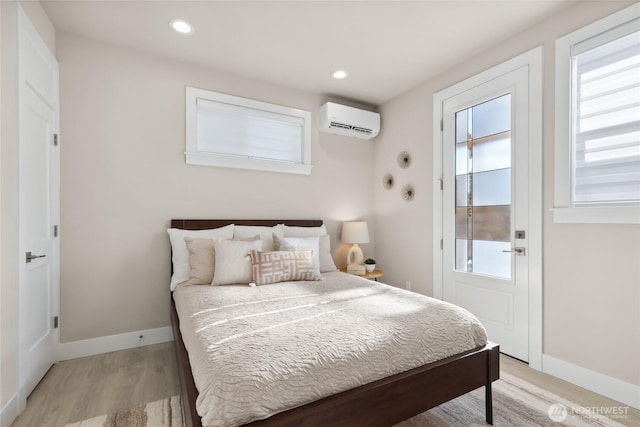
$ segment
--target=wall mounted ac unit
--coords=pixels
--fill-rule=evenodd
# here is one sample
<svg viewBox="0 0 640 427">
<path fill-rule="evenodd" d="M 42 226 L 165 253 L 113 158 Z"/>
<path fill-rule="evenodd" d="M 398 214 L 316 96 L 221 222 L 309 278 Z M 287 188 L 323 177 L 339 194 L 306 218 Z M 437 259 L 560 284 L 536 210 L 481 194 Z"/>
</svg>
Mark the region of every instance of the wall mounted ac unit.
<svg viewBox="0 0 640 427">
<path fill-rule="evenodd" d="M 380 128 L 380 115 L 377 113 L 329 102 L 320 107 L 319 118 L 319 131 L 365 139 L 370 139 L 378 135 Z"/>
</svg>

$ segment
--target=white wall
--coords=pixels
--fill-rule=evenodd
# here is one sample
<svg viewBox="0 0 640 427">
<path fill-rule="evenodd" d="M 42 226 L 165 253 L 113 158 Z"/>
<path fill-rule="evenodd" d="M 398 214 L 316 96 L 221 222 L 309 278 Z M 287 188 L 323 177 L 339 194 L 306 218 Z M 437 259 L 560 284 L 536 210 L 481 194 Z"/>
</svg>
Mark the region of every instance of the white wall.
<svg viewBox="0 0 640 427">
<path fill-rule="evenodd" d="M 61 343 L 165 326 L 169 324 L 169 291 L 170 253 L 166 229 L 170 218 L 324 218 L 331 235 L 333 249 L 338 248 L 341 221 L 358 219 L 372 220 L 372 187 L 373 146 L 370 142 L 316 132 L 316 110 L 325 100 L 316 95 L 247 79 L 65 34 L 57 34 L 57 49 L 60 68 L 61 118 L 61 258 Z M 185 165 L 185 89 L 187 85 L 313 111 L 312 160 L 314 167 L 310 176 Z"/>
<path fill-rule="evenodd" d="M 434 93 L 541 44 L 544 50 L 544 127 L 543 131 L 544 173 L 544 235 L 544 354 L 628 383 L 640 385 L 640 267 L 640 225 L 555 224 L 549 209 L 553 207 L 554 121 L 554 48 L 556 38 L 620 9 L 630 2 L 607 2 L 581 2 L 509 40 L 460 64 L 435 78 L 383 105 L 381 111 L 384 122 L 383 131 L 375 141 L 374 190 L 374 211 L 376 219 L 376 251 L 379 263 L 385 270 L 385 280 L 403 288 L 406 281 L 411 281 L 413 290 L 432 295 L 432 152 L 432 105 Z M 416 186 L 416 199 L 410 203 L 401 201 L 397 187 L 406 181 Z M 395 156 L 402 150 L 407 150 L 414 156 L 414 163 L 408 170 L 400 170 L 395 164 Z M 391 171 L 396 178 L 396 186 L 391 192 L 382 188 L 382 175 Z"/>
</svg>

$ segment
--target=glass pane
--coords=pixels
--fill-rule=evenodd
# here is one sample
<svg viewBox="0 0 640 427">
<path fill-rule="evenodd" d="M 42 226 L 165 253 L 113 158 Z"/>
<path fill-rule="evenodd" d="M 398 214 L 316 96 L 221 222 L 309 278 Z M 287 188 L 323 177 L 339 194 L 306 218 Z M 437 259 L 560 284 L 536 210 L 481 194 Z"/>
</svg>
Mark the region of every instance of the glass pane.
<svg viewBox="0 0 640 427">
<path fill-rule="evenodd" d="M 472 120 L 473 138 L 476 139 L 495 134 L 507 131 L 511 129 L 511 97 L 509 93 L 500 97 L 472 107 Z"/>
<path fill-rule="evenodd" d="M 502 169 L 498 170 L 478 173 L 473 174 L 473 206 L 479 206 L 506 205 L 511 205 L 511 169 Z"/>
<path fill-rule="evenodd" d="M 456 239 L 456 270 L 466 272 L 467 270 L 467 247 L 468 241 L 464 239 Z"/>
<path fill-rule="evenodd" d="M 501 252 L 504 250 L 510 250 L 510 242 L 499 242 L 479 240 L 473 240 L 473 273 L 483 274 L 505 278 L 511 278 L 511 266 L 512 254 Z"/>
<path fill-rule="evenodd" d="M 511 165 L 511 132 L 504 132 L 499 134 L 478 140 L 474 140 L 473 153 L 473 172 L 478 172 L 509 168 Z"/>
<path fill-rule="evenodd" d="M 468 110 L 463 110 L 456 113 L 456 143 L 462 142 L 466 143 L 468 136 Z"/>
<path fill-rule="evenodd" d="M 486 207 L 473 207 L 473 240 L 501 241 L 510 242 L 510 215 L 511 211 L 510 206 L 490 206 Z"/>
<path fill-rule="evenodd" d="M 469 155 L 467 143 L 456 144 L 456 175 L 466 174 L 466 173 L 470 172 L 469 167 L 468 157 Z"/>
<path fill-rule="evenodd" d="M 468 206 L 468 176 L 466 173 L 465 175 L 457 176 L 456 179 L 456 207 L 463 206 Z"/>
<path fill-rule="evenodd" d="M 456 220 L 455 224 L 456 230 L 455 231 L 456 238 L 466 239 L 468 236 L 468 232 L 467 227 L 468 223 L 467 218 L 467 207 L 461 208 L 456 208 Z"/>
</svg>

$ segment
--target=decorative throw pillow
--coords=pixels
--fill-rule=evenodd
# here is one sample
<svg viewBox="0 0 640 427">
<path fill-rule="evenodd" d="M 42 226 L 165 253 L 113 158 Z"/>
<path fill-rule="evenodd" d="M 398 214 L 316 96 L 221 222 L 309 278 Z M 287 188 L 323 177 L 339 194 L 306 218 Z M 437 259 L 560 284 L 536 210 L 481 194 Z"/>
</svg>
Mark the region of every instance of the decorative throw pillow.
<svg viewBox="0 0 640 427">
<path fill-rule="evenodd" d="M 279 224 L 273 227 L 263 226 L 243 226 L 237 225 L 234 227 L 233 238 L 237 240 L 242 239 L 250 239 L 259 234 L 262 241 L 262 251 L 267 252 L 274 250 L 272 235 L 276 235 L 280 238 L 284 237 L 284 224 Z"/>
<path fill-rule="evenodd" d="M 211 285 L 246 284 L 252 282 L 252 267 L 249 252 L 261 250 L 262 245 L 260 236 L 256 236 L 254 240 L 225 240 L 219 239 L 214 241 L 215 269 Z"/>
<path fill-rule="evenodd" d="M 251 251 L 250 253 L 252 268 L 253 282 L 259 285 L 269 284 L 288 281 L 305 281 L 318 280 L 313 268 L 311 251 L 279 251 L 267 252 Z"/>
<path fill-rule="evenodd" d="M 314 272 L 316 279 L 320 279 L 321 277 L 320 271 L 319 250 L 319 237 L 292 237 L 280 239 L 274 235 L 274 246 L 277 251 L 312 251 L 312 261 Z"/>
<path fill-rule="evenodd" d="M 189 254 L 189 262 L 190 268 L 189 279 L 185 284 L 192 285 L 210 285 L 213 279 L 215 265 L 214 252 L 214 240 L 210 238 L 196 238 L 184 237 Z"/>
<path fill-rule="evenodd" d="M 173 228 L 167 229 L 170 238 L 172 255 L 173 272 L 169 288 L 173 291 L 177 285 L 188 280 L 190 268 L 189 263 L 189 255 L 184 237 L 201 238 L 210 238 L 233 239 L 233 233 L 234 225 L 232 224 L 226 226 L 214 229 L 200 230 L 186 230 Z"/>
</svg>

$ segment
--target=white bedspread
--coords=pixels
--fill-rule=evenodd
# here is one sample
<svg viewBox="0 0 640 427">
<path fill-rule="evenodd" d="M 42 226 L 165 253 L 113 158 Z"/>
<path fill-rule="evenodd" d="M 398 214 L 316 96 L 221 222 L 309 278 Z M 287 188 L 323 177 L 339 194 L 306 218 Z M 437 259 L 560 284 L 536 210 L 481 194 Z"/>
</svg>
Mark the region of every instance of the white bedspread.
<svg viewBox="0 0 640 427">
<path fill-rule="evenodd" d="M 265 418 L 300 405 L 453 355 L 485 345 L 487 332 L 473 315 L 459 307 L 431 298 L 339 272 L 323 273 L 324 280 L 316 282 L 288 282 L 256 287 L 242 286 L 179 286 L 174 293 L 182 333 L 199 393 L 196 406 L 205 427 L 238 425 Z"/>
</svg>

